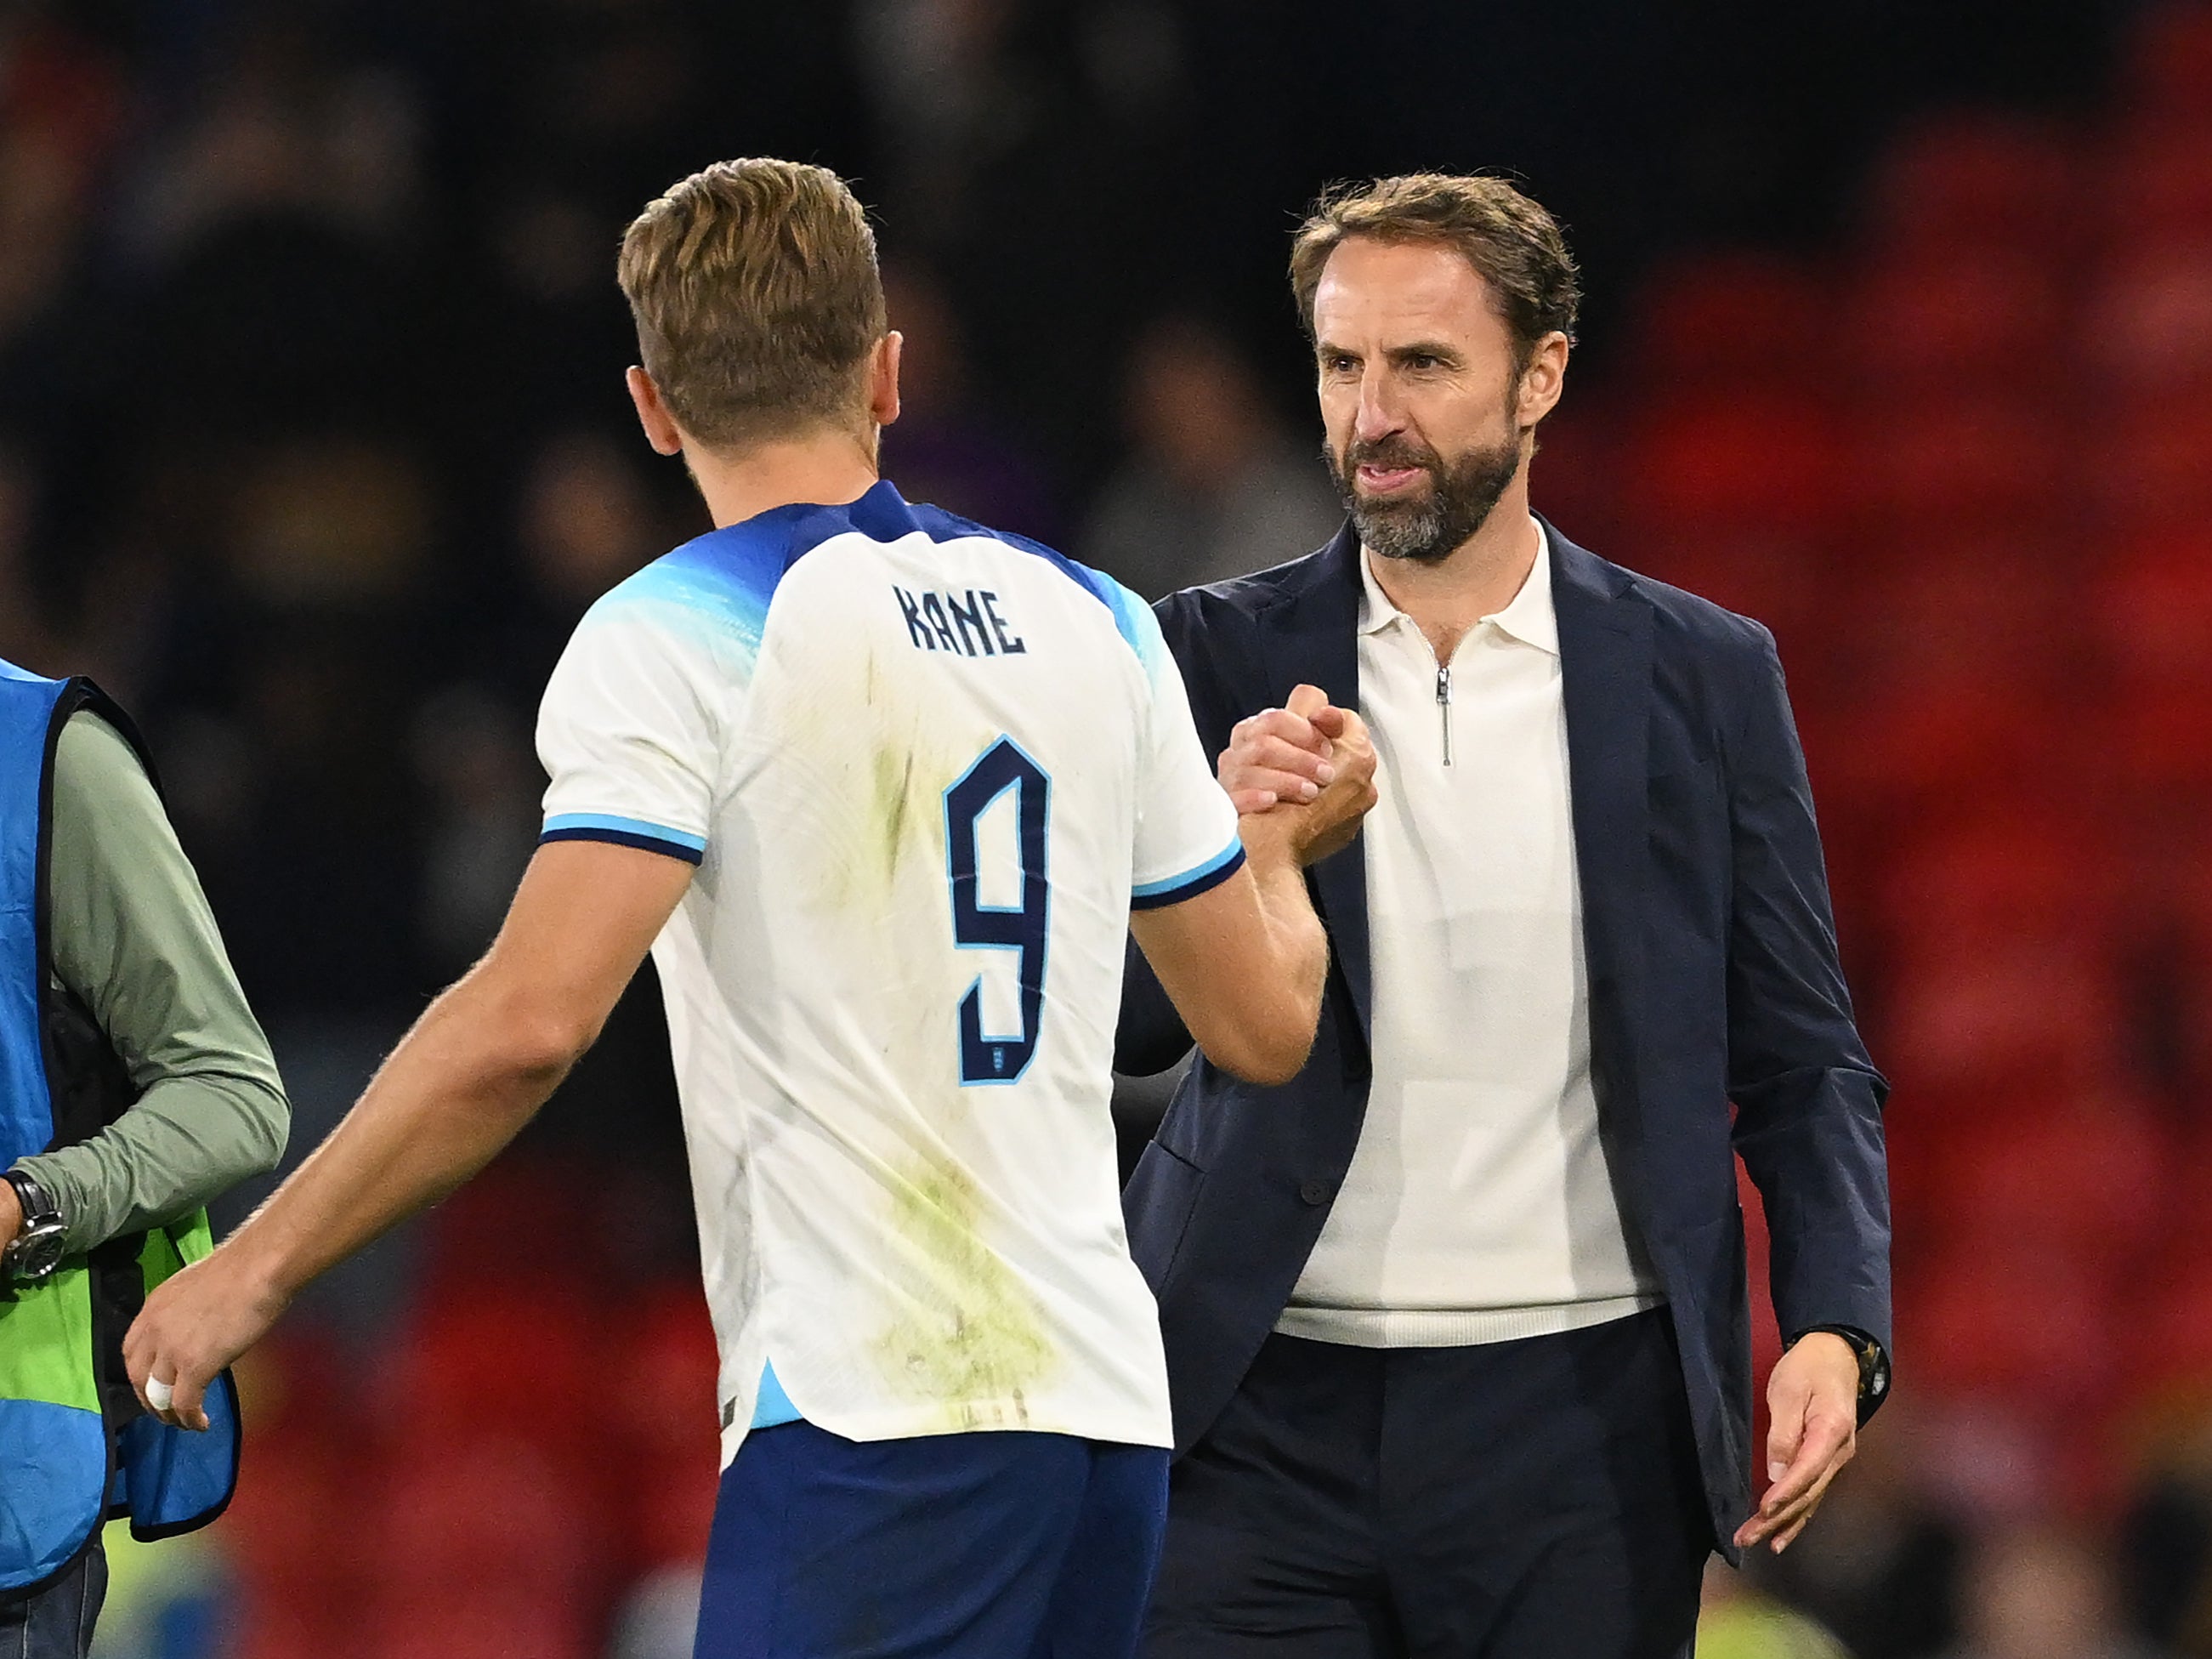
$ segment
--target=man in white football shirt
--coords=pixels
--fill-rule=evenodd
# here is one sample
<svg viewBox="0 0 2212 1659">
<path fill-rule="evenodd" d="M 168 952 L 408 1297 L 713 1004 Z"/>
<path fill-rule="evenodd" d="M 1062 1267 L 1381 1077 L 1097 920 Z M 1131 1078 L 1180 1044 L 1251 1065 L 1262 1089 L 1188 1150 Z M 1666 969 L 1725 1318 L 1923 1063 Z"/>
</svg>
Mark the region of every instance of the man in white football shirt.
<svg viewBox="0 0 2212 1659">
<path fill-rule="evenodd" d="M 150 1297 L 125 1346 L 134 1383 L 166 1419 L 197 1427 L 206 1381 L 264 1332 L 305 1282 L 488 1162 L 586 1048 L 649 945 L 660 971 L 690 1152 L 708 1293 L 720 1339 L 725 1473 L 700 1623 L 701 1656 L 1113 1656 L 1132 1651 L 1162 1528 L 1170 1422 L 1155 1306 L 1125 1247 L 1107 1098 L 1127 928 L 1216 1063 L 1261 1083 L 1293 1075 L 1313 1039 L 1327 951 L 1300 864 L 1348 836 L 1375 795 L 1364 732 L 1309 687 L 1295 698 L 1337 736 L 1332 778 L 1273 813 L 1240 820 L 1211 775 L 1152 611 L 1121 586 L 1042 547 L 903 501 L 876 472 L 877 433 L 897 414 L 896 363 L 866 216 L 835 174 L 776 161 L 710 167 L 648 206 L 625 236 L 619 271 L 641 340 L 630 390 L 654 447 L 684 456 L 717 526 L 608 593 L 581 623 L 545 695 L 539 745 L 551 779 L 543 841 L 490 953 L 422 1018 L 337 1132 L 229 1243 Z"/>
</svg>

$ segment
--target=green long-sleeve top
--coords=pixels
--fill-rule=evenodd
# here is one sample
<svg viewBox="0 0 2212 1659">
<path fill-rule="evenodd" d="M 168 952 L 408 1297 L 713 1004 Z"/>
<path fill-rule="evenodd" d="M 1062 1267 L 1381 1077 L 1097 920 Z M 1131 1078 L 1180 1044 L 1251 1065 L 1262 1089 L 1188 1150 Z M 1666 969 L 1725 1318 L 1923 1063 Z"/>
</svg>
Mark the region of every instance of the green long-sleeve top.
<svg viewBox="0 0 2212 1659">
<path fill-rule="evenodd" d="M 138 757 L 109 723 L 81 711 L 65 723 L 54 760 L 50 878 L 50 970 L 93 1011 L 142 1095 L 115 1122 L 85 1142 L 21 1161 L 58 1203 L 66 1224 L 65 1246 L 71 1253 L 191 1212 L 243 1179 L 273 1168 L 286 1143 L 290 1110 L 268 1042 L 238 983 L 204 892 Z"/>
</svg>

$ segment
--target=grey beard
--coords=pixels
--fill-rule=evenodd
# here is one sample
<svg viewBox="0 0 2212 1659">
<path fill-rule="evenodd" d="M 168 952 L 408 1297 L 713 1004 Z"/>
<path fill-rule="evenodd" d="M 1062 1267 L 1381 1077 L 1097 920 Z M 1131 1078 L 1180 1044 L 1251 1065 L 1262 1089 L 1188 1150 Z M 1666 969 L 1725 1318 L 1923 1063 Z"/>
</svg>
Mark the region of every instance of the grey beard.
<svg viewBox="0 0 2212 1659">
<path fill-rule="evenodd" d="M 1466 537 L 1453 537 L 1440 495 L 1433 491 L 1429 500 L 1419 504 L 1385 508 L 1363 501 L 1348 502 L 1349 515 L 1363 546 L 1382 558 L 1431 564 L 1441 562 Z"/>
<path fill-rule="evenodd" d="M 1328 456 L 1330 470 L 1353 526 L 1364 546 L 1381 557 L 1434 565 L 1445 560 L 1482 527 L 1512 482 L 1520 465 L 1520 445 L 1516 441 L 1469 451 L 1448 467 L 1423 462 L 1433 485 L 1429 497 L 1418 502 L 1387 504 L 1371 501 L 1358 494 L 1351 473 L 1365 456 L 1340 465 L 1334 453 Z"/>
</svg>

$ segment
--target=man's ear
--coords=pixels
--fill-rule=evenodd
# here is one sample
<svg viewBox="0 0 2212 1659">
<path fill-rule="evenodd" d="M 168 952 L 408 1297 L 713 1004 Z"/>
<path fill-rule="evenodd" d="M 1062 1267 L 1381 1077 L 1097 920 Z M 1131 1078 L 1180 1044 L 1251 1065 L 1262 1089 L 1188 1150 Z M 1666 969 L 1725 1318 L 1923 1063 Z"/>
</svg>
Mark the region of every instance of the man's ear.
<svg viewBox="0 0 2212 1659">
<path fill-rule="evenodd" d="M 647 439 L 658 453 L 671 457 L 683 453 L 684 436 L 650 375 L 641 367 L 634 365 L 626 369 L 626 385 Z"/>
<path fill-rule="evenodd" d="M 902 335 L 893 330 L 878 341 L 870 355 L 866 375 L 868 408 L 871 420 L 878 428 L 890 426 L 898 418 L 901 410 L 899 373 L 903 343 Z"/>
<path fill-rule="evenodd" d="M 1553 331 L 1538 342 L 1520 379 L 1517 396 L 1516 424 L 1524 430 L 1534 427 L 1555 408 L 1562 394 L 1565 372 L 1570 351 L 1570 342 L 1565 332 Z"/>
</svg>

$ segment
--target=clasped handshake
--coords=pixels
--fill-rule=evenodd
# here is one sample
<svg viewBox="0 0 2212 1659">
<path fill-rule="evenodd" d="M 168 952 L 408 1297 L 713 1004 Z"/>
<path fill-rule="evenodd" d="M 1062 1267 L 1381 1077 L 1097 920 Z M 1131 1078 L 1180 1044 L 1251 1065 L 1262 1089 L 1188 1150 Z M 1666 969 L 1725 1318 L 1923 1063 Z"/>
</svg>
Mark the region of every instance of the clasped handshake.
<svg viewBox="0 0 2212 1659">
<path fill-rule="evenodd" d="M 1279 814 L 1283 830 L 1299 863 L 1308 866 L 1346 846 L 1357 833 L 1361 820 L 1379 798 L 1375 782 L 1376 757 L 1367 728 L 1357 712 L 1332 705 L 1321 688 L 1303 683 L 1293 690 L 1284 708 L 1266 709 L 1237 723 L 1218 763 L 1217 777 L 1242 816 Z"/>
</svg>

